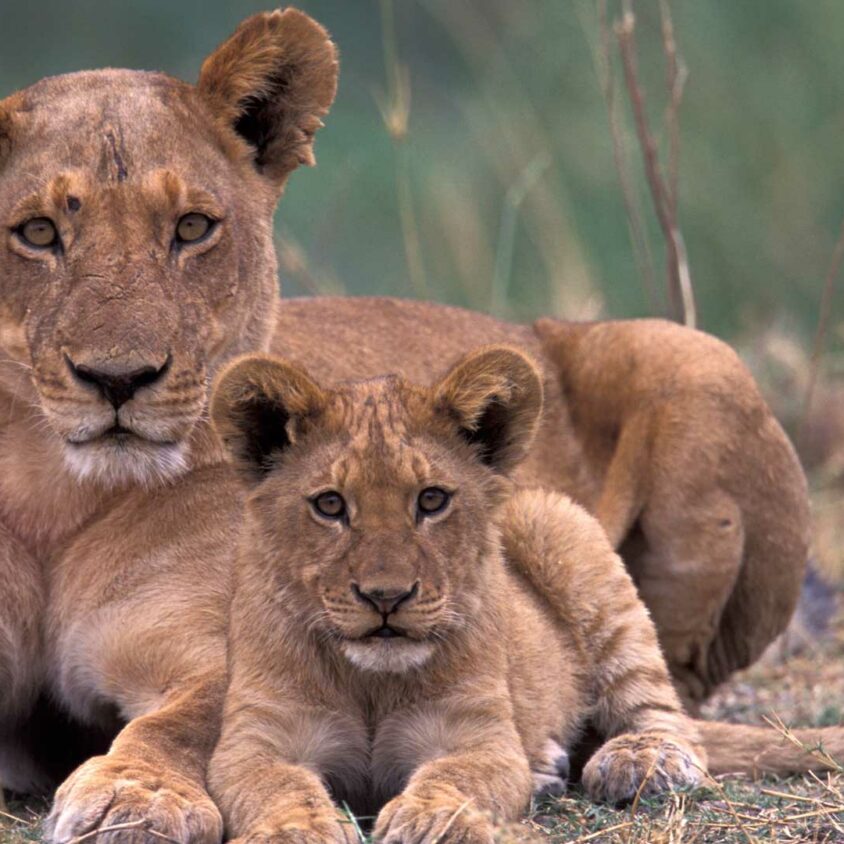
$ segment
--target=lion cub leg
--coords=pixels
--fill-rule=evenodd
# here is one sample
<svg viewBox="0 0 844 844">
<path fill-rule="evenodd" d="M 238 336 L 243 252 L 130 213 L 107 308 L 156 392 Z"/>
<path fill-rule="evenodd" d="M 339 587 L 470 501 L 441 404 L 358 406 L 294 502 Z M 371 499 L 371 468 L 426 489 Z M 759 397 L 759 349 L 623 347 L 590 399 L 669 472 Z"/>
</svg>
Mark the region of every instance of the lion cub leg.
<svg viewBox="0 0 844 844">
<path fill-rule="evenodd" d="M 591 798 L 616 803 L 630 800 L 638 793 L 651 794 L 699 783 L 705 775 L 705 757 L 695 725 L 685 713 L 673 685 L 657 639 L 656 630 L 620 558 L 614 552 L 599 522 L 563 495 L 538 491 L 520 491 L 505 507 L 500 520 L 505 553 L 514 570 L 521 574 L 546 598 L 564 631 L 571 636 L 583 663 L 581 669 L 592 705 L 591 718 L 597 730 L 609 740 L 590 759 L 583 772 L 583 783 Z"/>
<path fill-rule="evenodd" d="M 357 841 L 354 827 L 335 805 L 321 777 L 331 773 L 338 777 L 365 780 L 365 773 L 355 770 L 355 758 L 366 764 L 365 727 L 362 723 L 358 733 L 349 722 L 314 707 L 291 703 L 280 695 L 271 701 L 263 701 L 254 694 L 233 692 L 228 697 L 222 734 L 209 766 L 209 790 L 223 813 L 226 830 L 234 841 L 252 844 L 349 844 Z"/>
<path fill-rule="evenodd" d="M 389 719 L 380 729 L 376 737 L 373 759 L 376 781 L 383 776 L 383 769 L 397 775 L 396 759 L 403 758 L 406 765 L 419 764 L 412 772 L 402 793 L 386 804 L 377 817 L 374 833 L 375 840 L 387 844 L 421 844 L 434 841 L 458 841 L 464 844 L 491 844 L 494 840 L 493 819 L 510 820 L 517 818 L 528 804 L 532 789 L 532 778 L 528 761 L 512 718 L 512 711 L 503 691 L 500 697 L 483 700 L 477 688 L 464 688 L 448 701 Z"/>
</svg>

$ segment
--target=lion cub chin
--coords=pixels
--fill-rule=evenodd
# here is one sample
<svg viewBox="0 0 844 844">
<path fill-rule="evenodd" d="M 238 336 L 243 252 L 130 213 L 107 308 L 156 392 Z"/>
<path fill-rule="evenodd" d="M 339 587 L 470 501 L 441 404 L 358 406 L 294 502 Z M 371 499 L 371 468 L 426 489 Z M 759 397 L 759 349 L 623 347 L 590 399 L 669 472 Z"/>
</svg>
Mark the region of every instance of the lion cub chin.
<svg viewBox="0 0 844 844">
<path fill-rule="evenodd" d="M 507 476 L 525 455 L 540 419 L 543 386 L 532 362 L 516 350 L 491 346 L 463 358 L 433 387 L 414 386 L 393 376 L 323 389 L 297 366 L 265 356 L 242 357 L 222 372 L 212 400 L 212 419 L 251 489 L 238 569 L 230 638 L 231 677 L 221 738 L 211 765 L 210 784 L 231 835 L 255 842 L 355 840 L 354 829 L 337 807 L 343 800 L 358 812 L 378 811 L 374 837 L 385 842 L 492 842 L 495 821 L 514 819 L 526 808 L 534 788 L 558 781 L 553 757 L 573 744 L 587 719 L 608 739 L 583 770 L 584 785 L 593 798 L 615 802 L 700 781 L 705 763 L 692 723 L 684 716 L 659 650 L 653 625 L 597 522 L 562 495 L 515 489 Z"/>
</svg>

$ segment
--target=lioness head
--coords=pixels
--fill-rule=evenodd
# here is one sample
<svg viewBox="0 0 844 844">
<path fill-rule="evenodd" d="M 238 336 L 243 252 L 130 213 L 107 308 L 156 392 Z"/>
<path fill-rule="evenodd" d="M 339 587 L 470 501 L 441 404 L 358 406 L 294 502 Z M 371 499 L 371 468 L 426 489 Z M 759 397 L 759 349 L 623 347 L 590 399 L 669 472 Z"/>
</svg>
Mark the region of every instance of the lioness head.
<svg viewBox="0 0 844 844">
<path fill-rule="evenodd" d="M 542 386 L 536 367 L 520 352 L 493 346 L 465 357 L 434 387 L 415 386 L 392 376 L 323 389 L 297 366 L 270 357 L 247 357 L 233 363 L 222 373 L 211 402 L 212 419 L 232 457 L 254 487 L 248 506 L 255 555 L 288 592 L 285 608 L 301 614 L 301 625 L 327 640 L 357 666 L 371 670 L 402 671 L 425 662 L 449 631 L 466 627 L 478 609 L 479 590 L 497 541 L 492 518 L 507 486 L 506 475 L 526 454 L 541 412 Z"/>
<path fill-rule="evenodd" d="M 188 438 L 206 405 L 209 374 L 234 354 L 265 348 L 273 322 L 277 293 L 272 235 L 272 211 L 289 174 L 300 164 L 313 164 L 313 136 L 336 93 L 337 54 L 324 29 L 300 11 L 290 9 L 251 17 L 204 63 L 196 86 L 154 73 L 113 70 L 79 73 L 47 79 L 0 102 L 0 357 L 0 386 L 38 408 L 47 421 L 46 430 L 61 440 L 67 462 L 76 474 L 118 483 L 172 476 L 184 466 Z"/>
</svg>

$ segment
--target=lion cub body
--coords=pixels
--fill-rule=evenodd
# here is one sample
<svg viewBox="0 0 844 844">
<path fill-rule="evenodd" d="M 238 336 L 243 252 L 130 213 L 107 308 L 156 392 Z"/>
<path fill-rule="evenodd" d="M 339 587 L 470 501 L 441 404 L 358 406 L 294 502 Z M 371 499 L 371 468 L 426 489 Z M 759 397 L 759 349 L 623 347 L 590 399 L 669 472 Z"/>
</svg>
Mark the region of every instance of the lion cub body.
<svg viewBox="0 0 844 844">
<path fill-rule="evenodd" d="M 696 754 L 694 728 L 681 711 L 646 611 L 597 521 L 562 495 L 514 490 L 506 476 L 526 453 L 541 410 L 541 381 L 529 360 L 513 350 L 494 348 L 468 357 L 433 388 L 416 387 L 389 376 L 323 391 L 298 368 L 266 358 L 244 359 L 223 374 L 211 411 L 224 440 L 254 484 L 238 568 L 230 640 L 231 677 L 222 736 L 211 765 L 210 784 L 233 835 L 304 833 L 339 839 L 346 833 L 330 795 L 365 813 L 381 807 L 375 837 L 398 842 L 434 840 L 447 831 L 456 839 L 491 840 L 490 817 L 513 818 L 526 807 L 535 781 L 551 777 L 549 749 L 570 747 L 589 717 L 609 739 L 585 770 L 585 783 L 594 797 L 615 800 L 632 798 L 652 766 L 649 789 L 697 781 L 704 764 Z"/>
</svg>

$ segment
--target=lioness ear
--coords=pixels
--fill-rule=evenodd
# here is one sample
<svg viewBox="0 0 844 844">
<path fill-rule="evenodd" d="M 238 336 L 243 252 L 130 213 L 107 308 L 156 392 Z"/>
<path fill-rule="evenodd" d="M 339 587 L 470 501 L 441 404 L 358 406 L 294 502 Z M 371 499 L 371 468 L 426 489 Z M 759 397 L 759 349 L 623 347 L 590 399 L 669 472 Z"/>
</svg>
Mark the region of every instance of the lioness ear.
<svg viewBox="0 0 844 844">
<path fill-rule="evenodd" d="M 0 166 L 2 166 L 11 152 L 12 142 L 14 115 L 16 108 L 15 95 L 4 100 L 0 101 Z"/>
<path fill-rule="evenodd" d="M 476 446 L 483 462 L 497 470 L 506 473 L 523 459 L 531 444 L 540 419 L 543 399 L 542 383 L 537 366 L 523 353 L 507 347 L 488 347 L 469 354 L 456 363 L 435 389 L 435 400 L 439 408 L 455 420 L 467 441 Z"/>
<path fill-rule="evenodd" d="M 200 71 L 198 90 L 218 116 L 254 148 L 254 160 L 257 169 L 280 186 L 297 165 L 314 165 L 313 143 L 315 132 L 323 125 L 320 119 L 330 108 L 336 92 L 338 71 L 337 52 L 325 29 L 304 13 L 293 8 L 254 15 L 242 22 L 233 35 L 205 60 Z"/>
<path fill-rule="evenodd" d="M 300 367 L 283 360 L 263 355 L 248 355 L 235 360 L 224 369 L 217 379 L 210 403 L 211 419 L 233 461 L 251 480 L 260 481 L 272 466 L 272 458 L 291 445 L 303 420 L 319 413 L 325 404 L 326 394 Z"/>
</svg>

